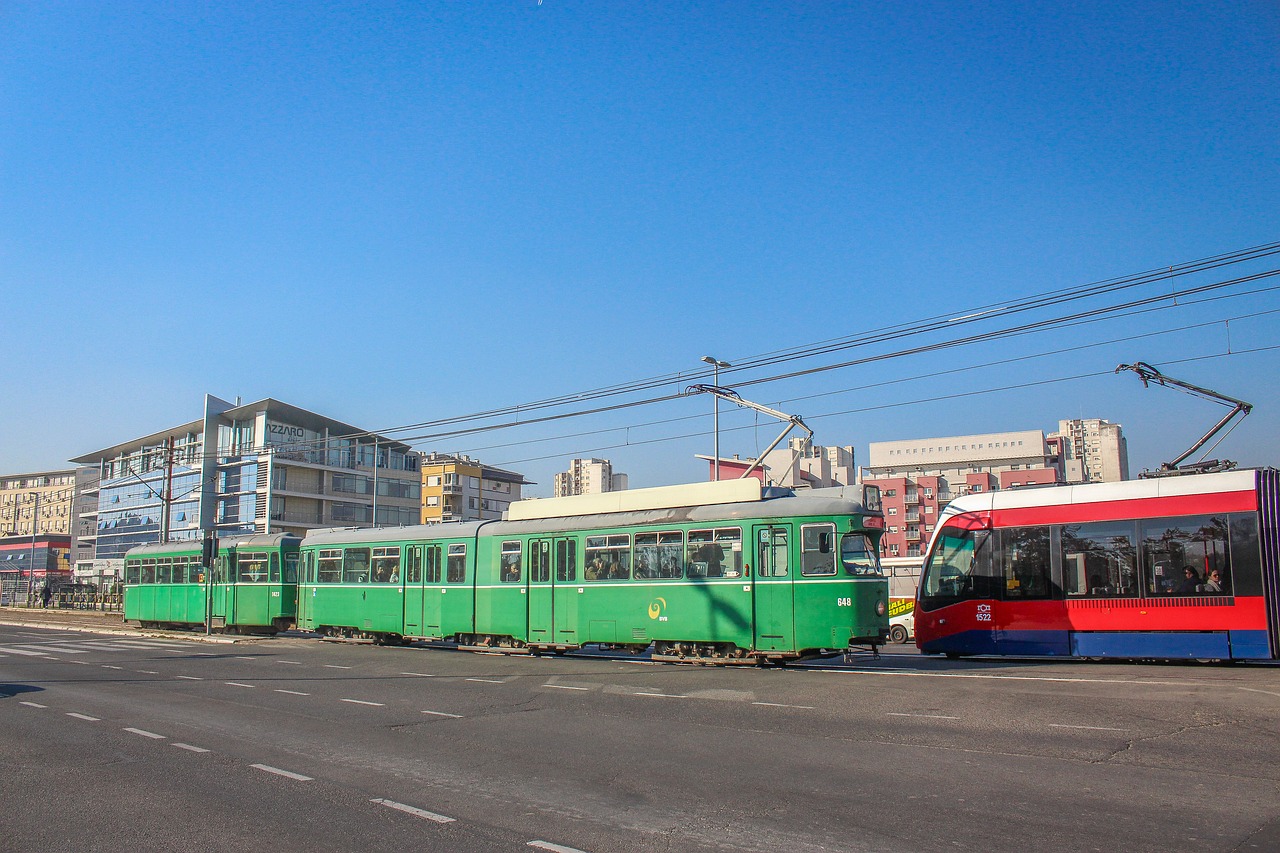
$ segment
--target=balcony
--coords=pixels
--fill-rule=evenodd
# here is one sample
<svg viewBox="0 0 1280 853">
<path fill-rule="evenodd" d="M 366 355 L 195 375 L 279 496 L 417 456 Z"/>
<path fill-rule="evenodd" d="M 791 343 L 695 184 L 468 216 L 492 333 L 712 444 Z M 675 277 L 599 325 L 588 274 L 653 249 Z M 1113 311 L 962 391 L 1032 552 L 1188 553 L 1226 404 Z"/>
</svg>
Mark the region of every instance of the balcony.
<svg viewBox="0 0 1280 853">
<path fill-rule="evenodd" d="M 921 533 L 919 529 L 915 528 L 908 528 L 905 534 L 905 539 L 909 542 L 917 542 L 921 541 Z"/>
<path fill-rule="evenodd" d="M 461 484 L 453 483 L 446 483 L 441 486 L 443 495 L 460 495 L 464 492 Z"/>
<path fill-rule="evenodd" d="M 904 504 L 909 505 L 918 505 L 920 501 L 919 498 L 919 493 L 915 491 L 911 491 L 904 494 Z"/>
</svg>

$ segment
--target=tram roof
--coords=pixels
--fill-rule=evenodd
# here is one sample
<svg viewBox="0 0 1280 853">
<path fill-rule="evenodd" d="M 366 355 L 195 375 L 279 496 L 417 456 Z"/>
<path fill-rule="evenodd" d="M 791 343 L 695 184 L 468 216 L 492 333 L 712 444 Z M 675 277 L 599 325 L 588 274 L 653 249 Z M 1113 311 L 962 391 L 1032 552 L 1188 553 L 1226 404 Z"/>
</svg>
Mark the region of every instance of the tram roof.
<svg viewBox="0 0 1280 853">
<path fill-rule="evenodd" d="M 241 547 L 245 546 L 266 548 L 277 547 L 289 540 L 299 540 L 298 535 L 290 533 L 272 533 L 268 534 L 251 534 L 239 536 L 218 538 L 219 547 L 234 546 Z M 190 539 L 148 544 L 133 547 L 126 553 L 127 557 L 190 551 L 200 552 L 202 548 L 202 541 L 198 539 Z"/>
</svg>

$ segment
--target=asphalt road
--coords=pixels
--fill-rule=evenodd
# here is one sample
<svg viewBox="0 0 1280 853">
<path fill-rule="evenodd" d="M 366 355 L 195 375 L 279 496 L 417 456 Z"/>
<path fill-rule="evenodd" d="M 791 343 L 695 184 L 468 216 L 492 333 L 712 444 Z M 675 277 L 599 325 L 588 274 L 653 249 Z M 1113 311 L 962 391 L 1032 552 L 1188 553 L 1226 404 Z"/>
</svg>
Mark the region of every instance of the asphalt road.
<svg viewBox="0 0 1280 853">
<path fill-rule="evenodd" d="M 703 668 L 604 658 L 504 657 L 422 648 L 388 648 L 287 638 L 219 645 L 164 637 L 123 637 L 0 625 L 0 849 L 15 850 L 544 850 L 615 851 L 1280 850 L 1280 667 L 951 661 L 902 654 L 795 668 Z"/>
</svg>

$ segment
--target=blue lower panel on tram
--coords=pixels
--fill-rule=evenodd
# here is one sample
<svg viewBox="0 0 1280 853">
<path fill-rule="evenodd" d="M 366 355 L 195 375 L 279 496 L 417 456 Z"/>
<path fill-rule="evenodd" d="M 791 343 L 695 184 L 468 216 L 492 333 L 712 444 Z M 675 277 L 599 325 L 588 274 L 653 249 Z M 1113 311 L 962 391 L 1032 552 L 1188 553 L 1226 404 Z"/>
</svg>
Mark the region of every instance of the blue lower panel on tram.
<svg viewBox="0 0 1280 853">
<path fill-rule="evenodd" d="M 1139 633 L 1107 632 L 1091 632 L 1072 634 L 1072 654 L 1085 657 L 1227 659 L 1231 657 L 1231 643 L 1226 632 L 1214 633 L 1143 632 Z"/>
<path fill-rule="evenodd" d="M 1238 659 L 1271 659 L 1272 656 L 1267 632 L 1260 630 L 1252 631 L 1238 630 L 1229 632 L 1232 657 Z"/>
</svg>

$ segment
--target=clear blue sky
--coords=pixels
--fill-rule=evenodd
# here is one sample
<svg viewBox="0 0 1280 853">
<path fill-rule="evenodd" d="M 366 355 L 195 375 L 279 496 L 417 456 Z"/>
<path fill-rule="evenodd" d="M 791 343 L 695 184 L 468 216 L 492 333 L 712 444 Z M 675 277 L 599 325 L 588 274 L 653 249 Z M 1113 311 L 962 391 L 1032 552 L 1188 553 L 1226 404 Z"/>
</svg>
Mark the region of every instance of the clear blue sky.
<svg viewBox="0 0 1280 853">
<path fill-rule="evenodd" d="M 708 353 L 731 360 L 1280 240 L 1280 6 L 1273 2 L 921 3 L 664 2 L 158 3 L 10 1 L 0 8 L 0 319 L 7 362 L 0 381 L 0 473 L 64 467 L 69 458 L 197 417 L 203 396 L 275 398 L 375 430 L 691 369 Z M 1223 413 L 1210 404 L 1114 375 L 911 405 L 891 404 L 1100 371 L 1139 359 L 1166 365 L 1167 373 L 1252 401 L 1258 408 L 1215 454 L 1250 464 L 1278 464 L 1280 350 L 1177 363 L 1227 351 L 1225 325 L 1173 334 L 1169 330 L 1229 316 L 1232 350 L 1280 346 L 1277 294 L 1264 294 L 743 388 L 745 396 L 807 416 L 821 444 L 854 444 L 863 462 L 868 441 L 1055 426 L 1059 417 L 1103 417 L 1124 424 L 1135 471 L 1181 452 Z M 704 478 L 693 453 L 710 453 L 710 400 L 702 396 L 545 426 L 420 444 L 521 470 L 549 494 L 552 474 L 576 455 L 606 455 L 640 487 Z M 752 455 L 776 435 L 775 426 L 723 409 L 722 452 Z M 1167 334 L 984 369 L 865 388 L 975 364 L 1162 331 Z M 1280 267 L 1274 258 L 1197 277 L 1196 285 Z M 854 357 L 846 353 L 790 365 L 816 366 Z"/>
</svg>

